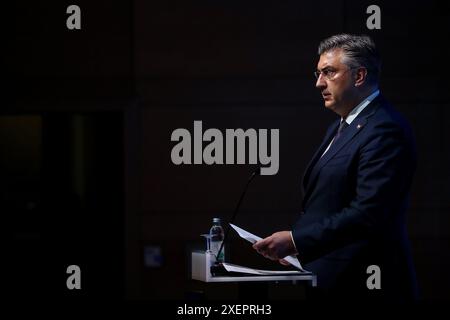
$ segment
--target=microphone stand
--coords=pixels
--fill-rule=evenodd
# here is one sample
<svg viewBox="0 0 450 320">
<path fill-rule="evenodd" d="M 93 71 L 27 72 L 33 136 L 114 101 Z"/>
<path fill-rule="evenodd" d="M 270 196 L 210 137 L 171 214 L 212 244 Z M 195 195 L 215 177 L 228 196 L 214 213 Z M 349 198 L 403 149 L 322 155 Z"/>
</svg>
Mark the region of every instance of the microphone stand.
<svg viewBox="0 0 450 320">
<path fill-rule="evenodd" d="M 223 240 L 217 255 L 216 257 L 216 261 L 215 266 L 219 265 L 218 257 L 219 257 L 223 249 L 226 240 L 227 240 L 230 229 L 230 223 L 234 222 L 234 220 L 241 205 L 243 199 L 247 191 L 249 185 L 256 175 L 260 175 L 260 168 L 257 168 L 257 169 L 253 171 L 249 179 L 248 180 L 243 192 L 241 195 L 236 207 L 226 229 Z"/>
</svg>

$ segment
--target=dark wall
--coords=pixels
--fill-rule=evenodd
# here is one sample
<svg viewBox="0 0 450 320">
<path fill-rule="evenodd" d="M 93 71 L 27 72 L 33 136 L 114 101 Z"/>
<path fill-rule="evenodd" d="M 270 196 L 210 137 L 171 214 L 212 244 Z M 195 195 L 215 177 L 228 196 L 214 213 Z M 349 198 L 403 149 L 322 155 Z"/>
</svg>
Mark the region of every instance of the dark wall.
<svg viewBox="0 0 450 320">
<path fill-rule="evenodd" d="M 258 177 L 249 190 L 236 223 L 264 236 L 287 227 L 295 220 L 301 202 L 300 181 L 304 169 L 323 136 L 325 129 L 335 116 L 324 108 L 312 74 L 318 59 L 316 52 L 319 41 L 329 35 L 344 32 L 369 34 L 374 38 L 384 56 L 380 90 L 410 121 L 417 139 L 419 162 L 413 186 L 408 224 L 419 281 L 424 299 L 449 299 L 448 292 L 442 283 L 448 283 L 450 225 L 449 176 L 448 83 L 445 61 L 450 51 L 443 43 L 449 38 L 448 5 L 438 2 L 377 1 L 382 13 L 382 30 L 367 30 L 365 9 L 373 2 L 331 1 L 287 1 L 266 3 L 259 1 L 136 1 L 81 1 L 82 30 L 68 31 L 65 26 L 67 2 L 21 2 L 16 5 L 15 38 L 9 67 L 13 72 L 12 85 L 2 116 L 38 116 L 42 123 L 33 129 L 40 138 L 42 147 L 31 156 L 21 151 L 21 161 L 40 164 L 30 178 L 49 186 L 55 177 L 65 187 L 64 197 L 78 192 L 81 184 L 99 192 L 91 194 L 95 205 L 83 203 L 49 219 L 42 213 L 36 216 L 36 232 L 43 237 L 64 232 L 66 222 L 75 219 L 79 223 L 69 232 L 77 263 L 92 271 L 88 286 L 96 287 L 84 295 L 101 296 L 103 292 L 129 297 L 174 299 L 184 297 L 196 288 L 187 275 L 188 251 L 203 245 L 198 235 L 207 231 L 213 215 L 229 219 L 253 165 L 174 165 L 170 160 L 172 130 L 184 127 L 193 132 L 193 120 L 202 120 L 204 128 L 278 128 L 280 132 L 280 168 L 277 175 Z M 257 257 L 247 245 L 234 238 L 230 252 L 232 258 L 247 264 L 273 266 Z M 149 247 L 159 248 L 162 256 L 162 266 L 144 266 L 144 250 Z M 47 260 L 49 273 L 64 269 L 55 281 L 64 280 L 65 264 L 71 256 L 67 252 L 65 260 Z M 77 150 L 71 135 L 83 131 L 87 144 Z M 27 192 L 19 175 L 10 173 L 8 180 L 17 185 L 19 194 Z M 4 173 L 16 172 L 20 162 L 4 161 Z M 72 164 L 81 158 L 95 169 L 84 171 Z M 14 234 L 23 234 L 26 223 L 16 218 Z M 42 241 L 42 246 L 61 247 L 60 240 Z M 30 242 L 16 239 L 16 253 Z M 24 123 L 14 118 L 5 128 L 19 126 Z M 81 115 L 86 127 L 73 129 Z M 99 141 L 99 147 L 89 149 L 89 141 Z M 11 216 L 21 215 L 16 209 L 8 207 Z M 100 259 L 95 252 L 107 247 Z M 35 251 L 35 260 L 46 259 Z M 43 188 L 46 198 L 54 192 Z M 62 173 L 55 175 L 48 165 Z M 101 273 L 104 281 L 94 280 Z M 103 268 L 103 259 L 111 261 Z M 52 230 L 42 227 L 49 222 Z M 85 232 L 92 235 L 83 240 Z"/>
</svg>

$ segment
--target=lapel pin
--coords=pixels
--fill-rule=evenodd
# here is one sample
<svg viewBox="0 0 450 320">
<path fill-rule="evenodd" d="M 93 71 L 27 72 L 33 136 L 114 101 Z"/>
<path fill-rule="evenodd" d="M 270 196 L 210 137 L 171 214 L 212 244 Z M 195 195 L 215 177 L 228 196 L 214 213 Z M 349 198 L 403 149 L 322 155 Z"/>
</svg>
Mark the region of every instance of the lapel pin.
<svg viewBox="0 0 450 320">
<path fill-rule="evenodd" d="M 363 125 L 359 124 L 357 125 L 357 129 L 359 129 L 363 127 L 361 126 Z"/>
</svg>

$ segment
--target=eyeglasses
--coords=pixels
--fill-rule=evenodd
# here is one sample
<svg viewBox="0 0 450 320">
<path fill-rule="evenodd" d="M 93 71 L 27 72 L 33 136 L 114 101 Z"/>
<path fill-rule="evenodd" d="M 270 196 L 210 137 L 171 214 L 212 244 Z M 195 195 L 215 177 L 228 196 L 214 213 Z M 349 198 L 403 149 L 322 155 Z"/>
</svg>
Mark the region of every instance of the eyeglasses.
<svg viewBox="0 0 450 320">
<path fill-rule="evenodd" d="M 318 70 L 314 72 L 314 77 L 315 75 L 316 79 L 319 79 L 320 75 L 322 74 L 323 77 L 328 80 L 333 80 L 335 77 L 338 71 L 331 68 L 326 68 L 321 71 Z M 341 74 L 343 74 L 350 70 L 355 69 L 357 68 L 355 67 L 353 67 L 346 70 Z"/>
</svg>

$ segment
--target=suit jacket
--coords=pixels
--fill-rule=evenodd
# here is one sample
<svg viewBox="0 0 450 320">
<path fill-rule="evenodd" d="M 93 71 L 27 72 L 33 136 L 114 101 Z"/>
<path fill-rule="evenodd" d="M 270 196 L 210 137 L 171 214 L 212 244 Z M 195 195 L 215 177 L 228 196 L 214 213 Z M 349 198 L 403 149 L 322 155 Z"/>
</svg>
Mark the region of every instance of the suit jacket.
<svg viewBox="0 0 450 320">
<path fill-rule="evenodd" d="M 294 241 L 305 268 L 317 274 L 319 289 L 328 297 L 375 297 L 383 299 L 413 299 L 417 297 L 417 288 L 407 235 L 405 218 L 410 188 L 416 164 L 416 155 L 414 139 L 409 126 L 404 119 L 380 94 L 365 108 L 341 134 L 338 140 L 322 155 L 335 134 L 340 120 L 330 126 L 321 145 L 313 157 L 306 170 L 303 180 L 304 195 L 303 210 L 292 229 Z M 377 265 L 381 272 L 381 290 L 368 290 L 366 282 L 369 276 L 367 269 L 371 265 Z"/>
</svg>

